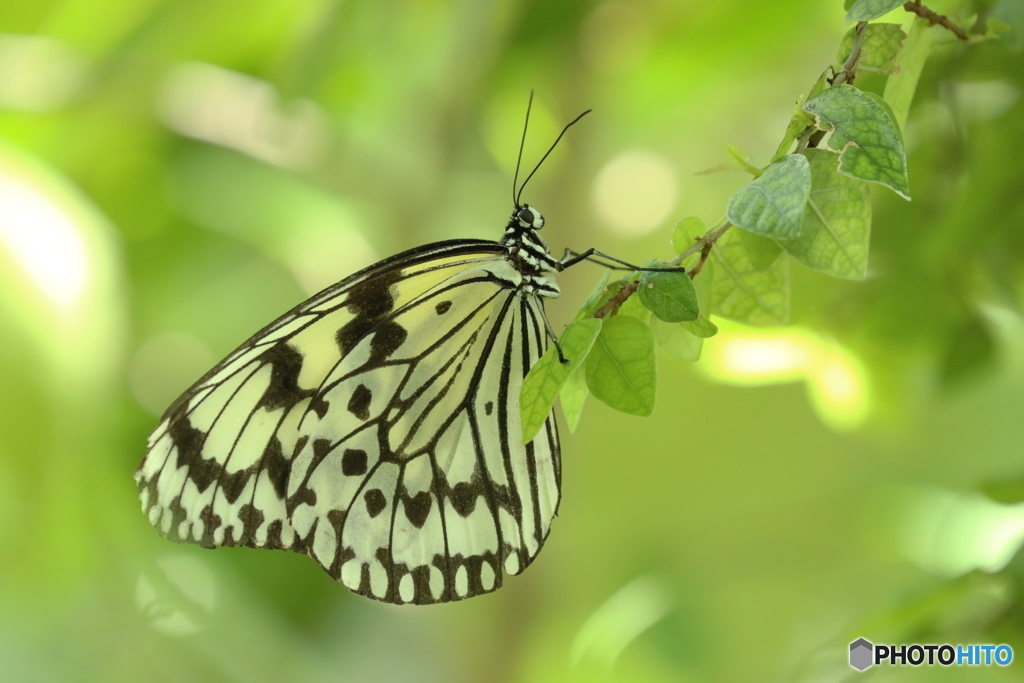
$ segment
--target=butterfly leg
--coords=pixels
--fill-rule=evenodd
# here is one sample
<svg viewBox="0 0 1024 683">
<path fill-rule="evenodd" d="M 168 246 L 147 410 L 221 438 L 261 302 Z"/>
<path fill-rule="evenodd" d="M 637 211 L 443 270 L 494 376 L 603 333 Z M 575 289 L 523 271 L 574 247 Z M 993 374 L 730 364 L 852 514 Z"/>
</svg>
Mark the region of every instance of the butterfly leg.
<svg viewBox="0 0 1024 683">
<path fill-rule="evenodd" d="M 590 248 L 580 253 L 567 249 L 563 257 L 558 263 L 558 270 L 562 271 L 584 260 L 588 260 L 611 269 L 620 270 L 632 270 L 642 272 L 666 271 L 675 272 L 686 272 L 684 267 L 641 267 L 616 258 L 592 248 Z M 598 256 L 619 265 L 609 265 L 592 257 Z"/>
<path fill-rule="evenodd" d="M 568 364 L 569 362 L 564 356 L 556 335 L 553 330 L 545 312 L 542 306 L 541 311 L 543 320 L 548 335 L 552 341 L 555 347 L 561 364 Z"/>
</svg>

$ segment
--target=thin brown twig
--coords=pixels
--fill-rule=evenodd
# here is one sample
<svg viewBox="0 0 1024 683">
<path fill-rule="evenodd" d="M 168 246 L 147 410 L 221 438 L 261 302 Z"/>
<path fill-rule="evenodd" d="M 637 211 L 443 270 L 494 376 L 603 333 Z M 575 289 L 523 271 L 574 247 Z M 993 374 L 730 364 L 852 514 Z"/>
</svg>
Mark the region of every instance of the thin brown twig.
<svg viewBox="0 0 1024 683">
<path fill-rule="evenodd" d="M 705 241 L 700 253 L 700 257 L 697 263 L 689 270 L 688 274 L 691 280 L 700 272 L 708 258 L 715 242 Z"/>
<path fill-rule="evenodd" d="M 905 3 L 903 7 L 906 11 L 910 12 L 929 21 L 931 25 L 940 25 L 955 34 L 957 38 L 965 42 L 970 40 L 968 33 L 964 29 L 944 15 L 939 14 L 927 7 L 921 4 L 920 0 L 912 0 Z"/>
<path fill-rule="evenodd" d="M 711 248 L 725 232 L 733 226 L 730 222 L 726 221 L 720 225 L 707 233 L 703 236 L 697 238 L 693 244 L 669 262 L 669 264 L 678 266 L 688 257 L 699 252 L 703 253 Z M 691 278 L 693 273 L 691 269 Z"/>
<path fill-rule="evenodd" d="M 639 281 L 632 281 L 625 285 L 620 291 L 610 298 L 608 302 L 594 313 L 594 318 L 603 318 L 609 315 L 614 315 L 617 311 L 634 292 L 639 288 Z"/>
</svg>

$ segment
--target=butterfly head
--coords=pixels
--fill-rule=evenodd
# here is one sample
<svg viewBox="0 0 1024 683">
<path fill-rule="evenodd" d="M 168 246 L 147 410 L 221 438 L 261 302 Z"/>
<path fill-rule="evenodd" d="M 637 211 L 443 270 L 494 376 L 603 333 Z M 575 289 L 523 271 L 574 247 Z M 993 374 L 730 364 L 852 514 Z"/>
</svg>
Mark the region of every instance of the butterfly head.
<svg viewBox="0 0 1024 683">
<path fill-rule="evenodd" d="M 510 227 L 518 228 L 520 230 L 540 230 L 544 225 L 544 218 L 536 209 L 527 204 L 517 206 L 510 221 Z"/>
</svg>

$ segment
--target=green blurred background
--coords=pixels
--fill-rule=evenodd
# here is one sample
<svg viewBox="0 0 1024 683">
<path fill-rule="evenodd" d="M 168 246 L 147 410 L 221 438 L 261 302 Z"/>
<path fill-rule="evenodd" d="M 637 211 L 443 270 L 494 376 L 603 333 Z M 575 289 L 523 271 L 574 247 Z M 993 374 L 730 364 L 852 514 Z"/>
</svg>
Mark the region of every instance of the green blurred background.
<svg viewBox="0 0 1024 683">
<path fill-rule="evenodd" d="M 1024 2 L 975 3 L 1012 26 L 1002 40 L 962 47 L 938 35 L 905 131 L 914 200 L 877 190 L 869 279 L 849 283 L 793 267 L 794 326 L 770 332 L 725 325 L 697 364 L 661 356 L 658 408 L 648 420 L 615 413 L 591 399 L 576 434 L 563 433 L 564 499 L 546 548 L 532 568 L 493 595 L 431 608 L 395 608 L 352 595 L 303 556 L 243 549 L 210 551 L 167 543 L 141 515 L 131 475 L 160 412 L 197 377 L 248 335 L 314 291 L 395 250 L 454 237 L 497 238 L 509 213 L 511 179 L 528 92 L 537 89 L 525 159 L 537 159 L 565 121 L 593 107 L 532 182 L 524 198 L 545 212 L 552 249 L 594 247 L 632 261 L 669 256 L 672 225 L 691 214 L 713 224 L 746 178 L 740 173 L 695 174 L 724 162 L 727 142 L 741 146 L 757 165 L 769 160 L 798 98 L 834 58 L 844 27 L 841 2 L 543 1 L 42 0 L 0 5 L 0 675 L 9 681 L 346 681 L 412 679 L 419 681 L 829 681 L 858 676 L 846 664 L 847 643 L 860 635 L 876 642 L 1007 642 L 1024 657 L 1024 506 L 1024 328 L 1019 317 L 1024 283 L 1024 52 Z M 548 311 L 557 329 L 568 321 L 601 271 L 582 265 L 560 279 L 565 295 Z M 1009 669 L 875 671 L 875 680 L 1022 678 L 1018 661 Z M 885 78 L 874 75 L 858 84 L 880 90 Z"/>
</svg>

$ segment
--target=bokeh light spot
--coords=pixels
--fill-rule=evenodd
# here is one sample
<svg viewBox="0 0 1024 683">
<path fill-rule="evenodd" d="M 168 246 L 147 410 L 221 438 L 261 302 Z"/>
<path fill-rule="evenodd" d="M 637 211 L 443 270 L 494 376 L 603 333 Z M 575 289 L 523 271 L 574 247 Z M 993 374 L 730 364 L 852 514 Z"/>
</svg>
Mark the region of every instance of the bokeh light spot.
<svg viewBox="0 0 1024 683">
<path fill-rule="evenodd" d="M 247 75 L 204 63 L 193 62 L 179 65 L 170 71 L 161 88 L 158 100 L 159 113 L 167 126 L 181 134 L 235 149 L 268 163 L 291 169 L 305 169 L 315 164 L 328 147 L 329 123 L 321 108 L 311 100 L 301 98 L 282 103 L 276 89 L 266 82 Z"/>
<path fill-rule="evenodd" d="M 871 394 L 867 372 L 858 358 L 835 342 L 799 326 L 770 330 L 754 330 L 724 321 L 719 323 L 720 331 L 711 344 L 707 344 L 699 368 L 710 377 L 719 382 L 744 386 L 754 386 L 799 381 L 806 383 L 812 404 L 821 420 L 834 429 L 845 430 L 856 428 L 862 424 L 870 412 Z"/>
<path fill-rule="evenodd" d="M 3 76 L 0 80 L 0 108 L 37 112 L 46 112 L 56 110 L 68 104 L 80 90 L 87 73 L 88 65 L 68 44 L 47 36 L 0 34 L 0 72 Z"/>
<path fill-rule="evenodd" d="M 678 201 L 678 179 L 674 167 L 663 155 L 649 150 L 633 149 L 620 154 L 608 162 L 600 171 L 595 180 L 592 191 L 595 212 L 609 228 L 618 233 L 631 236 L 643 235 L 651 232 L 663 224 Z"/>
<path fill-rule="evenodd" d="M 63 311 L 73 308 L 82 294 L 89 276 L 89 264 L 86 247 L 73 220 L 32 186 L 17 178 L 0 173 L 0 241 L 4 243 L 27 274 L 56 306 Z"/>
</svg>

